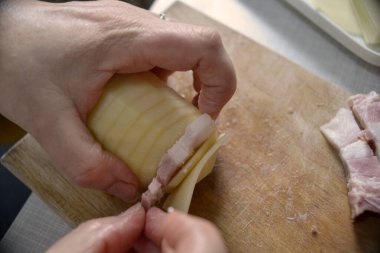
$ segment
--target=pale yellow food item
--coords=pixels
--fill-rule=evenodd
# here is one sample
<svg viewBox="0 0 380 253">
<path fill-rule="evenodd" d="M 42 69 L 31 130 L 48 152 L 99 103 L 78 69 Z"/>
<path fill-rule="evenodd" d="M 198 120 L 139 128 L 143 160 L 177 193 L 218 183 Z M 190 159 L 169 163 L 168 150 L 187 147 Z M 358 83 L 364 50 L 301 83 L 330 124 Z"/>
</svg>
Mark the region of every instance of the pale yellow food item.
<svg viewBox="0 0 380 253">
<path fill-rule="evenodd" d="M 137 176 L 145 189 L 155 175 L 157 166 L 159 160 L 165 153 L 183 134 L 186 126 L 201 115 L 199 111 L 185 100 L 170 89 L 159 79 L 150 72 L 141 74 L 117 75 L 110 80 L 98 103 L 89 115 L 88 126 L 94 135 L 105 148 L 115 154 L 124 161 Z M 141 153 L 136 153 L 137 149 Z M 145 148 L 141 150 L 140 146 Z"/>
<path fill-rule="evenodd" d="M 116 75 L 109 81 L 99 101 L 90 114 L 87 123 L 95 138 L 108 150 L 113 153 L 126 163 L 138 178 L 145 190 L 156 174 L 159 162 L 164 155 L 184 133 L 187 126 L 201 115 L 197 108 L 185 100 L 154 75 L 149 72 L 137 74 Z M 220 142 L 215 131 L 194 153 L 192 157 L 183 165 L 181 169 L 165 189 L 166 192 L 177 191 L 189 177 L 196 177 L 201 179 L 211 172 L 215 159 L 208 155 L 210 150 L 215 150 L 215 146 L 220 146 Z M 196 181 L 192 187 L 186 184 L 191 191 L 186 194 L 186 204 L 190 204 L 192 194 Z M 177 209 L 177 200 L 171 202 Z M 174 196 L 182 196 L 182 190 Z M 183 207 L 185 202 L 181 201 L 179 207 Z M 207 162 L 203 161 L 205 156 L 209 157 Z M 173 197 L 169 199 L 176 199 L 180 197 Z"/>
<path fill-rule="evenodd" d="M 169 183 L 164 189 L 165 192 L 170 192 L 174 190 L 183 180 L 192 170 L 207 152 L 216 142 L 217 140 L 217 135 L 215 131 L 209 138 L 209 139 L 202 144 L 202 145 L 196 152 L 186 163 L 182 168 L 173 178 Z"/>
<path fill-rule="evenodd" d="M 358 23 L 355 16 L 350 0 L 311 0 L 314 5 L 315 5 L 316 9 L 320 11 L 324 14 L 336 24 L 349 33 L 353 35 L 361 35 L 361 31 Z"/>
<path fill-rule="evenodd" d="M 357 20 L 358 20 L 359 26 L 362 32 L 365 42 L 370 45 L 379 44 L 380 42 L 380 0 L 351 0 L 355 15 Z"/>
<path fill-rule="evenodd" d="M 171 192 L 163 205 L 163 209 L 167 210 L 169 207 L 173 207 L 174 209 L 179 210 L 183 212 L 188 212 L 188 211 L 193 193 L 196 183 L 200 181 L 205 176 L 210 173 L 215 163 L 217 153 L 220 148 L 226 140 L 226 135 L 221 135 L 206 152 L 207 153 L 203 154 L 201 160 L 192 168 L 190 172 L 177 188 Z"/>
</svg>

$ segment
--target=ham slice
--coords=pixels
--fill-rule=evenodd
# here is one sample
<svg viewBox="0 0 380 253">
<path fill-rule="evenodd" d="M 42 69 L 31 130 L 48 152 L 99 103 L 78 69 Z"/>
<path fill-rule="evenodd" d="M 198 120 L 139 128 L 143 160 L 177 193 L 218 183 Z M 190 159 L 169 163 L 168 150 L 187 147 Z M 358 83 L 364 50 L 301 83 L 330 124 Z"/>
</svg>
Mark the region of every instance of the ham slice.
<svg viewBox="0 0 380 253">
<path fill-rule="evenodd" d="M 321 127 L 321 131 L 329 142 L 338 152 L 346 170 L 347 185 L 348 191 L 348 196 L 351 208 L 352 217 L 354 218 L 366 211 L 380 212 L 380 162 L 369 145 L 375 138 L 369 130 L 361 130 L 357 123 L 353 114 L 350 110 L 341 108 L 333 119 L 329 122 Z M 369 97 L 355 96 L 350 100 L 350 104 L 356 104 L 354 113 L 356 116 L 361 115 L 366 115 L 368 106 L 364 105 L 370 101 L 376 101 L 377 97 L 371 92 Z M 362 118 L 365 125 L 370 117 L 365 117 Z"/>
<path fill-rule="evenodd" d="M 191 156 L 194 152 L 215 130 L 215 123 L 211 117 L 207 114 L 203 114 L 186 127 L 184 135 L 174 144 L 162 158 L 158 167 L 156 176 L 152 181 L 148 187 L 148 189 L 142 196 L 142 205 L 147 210 L 158 202 L 161 198 L 163 194 L 163 189 L 170 181 L 182 166 Z"/>
</svg>

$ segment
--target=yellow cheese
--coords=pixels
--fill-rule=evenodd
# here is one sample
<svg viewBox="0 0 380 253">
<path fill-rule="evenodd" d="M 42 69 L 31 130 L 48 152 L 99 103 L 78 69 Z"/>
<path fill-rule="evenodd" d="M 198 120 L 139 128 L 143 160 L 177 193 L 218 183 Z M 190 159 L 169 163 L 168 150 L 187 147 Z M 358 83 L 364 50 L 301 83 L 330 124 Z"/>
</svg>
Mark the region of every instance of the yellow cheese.
<svg viewBox="0 0 380 253">
<path fill-rule="evenodd" d="M 183 180 L 192 170 L 201 159 L 207 152 L 215 143 L 217 139 L 217 135 L 215 131 L 209 138 L 209 139 L 202 144 L 202 145 L 186 163 L 182 168 L 173 178 L 170 182 L 165 188 L 164 191 L 166 192 L 170 192 L 174 190 Z"/>
<path fill-rule="evenodd" d="M 380 44 L 380 1 L 376 0 L 351 0 L 354 11 L 364 38 L 367 44 L 371 45 Z"/>
<path fill-rule="evenodd" d="M 355 35 L 362 35 L 357 21 L 356 20 L 355 16 L 350 0 L 312 0 L 312 2 L 318 10 L 319 10 L 323 13 L 336 24 L 349 33 Z"/>
<path fill-rule="evenodd" d="M 202 175 L 208 174 L 212 169 L 215 163 L 217 153 L 220 148 L 226 140 L 226 135 L 221 135 L 213 144 L 211 148 L 204 154 L 199 162 L 195 164 L 191 171 L 181 183 L 178 187 L 171 192 L 163 205 L 163 209 L 167 210 L 170 206 L 177 210 L 187 213 L 190 206 L 190 204 L 193 193 L 196 183 L 202 179 Z"/>
</svg>

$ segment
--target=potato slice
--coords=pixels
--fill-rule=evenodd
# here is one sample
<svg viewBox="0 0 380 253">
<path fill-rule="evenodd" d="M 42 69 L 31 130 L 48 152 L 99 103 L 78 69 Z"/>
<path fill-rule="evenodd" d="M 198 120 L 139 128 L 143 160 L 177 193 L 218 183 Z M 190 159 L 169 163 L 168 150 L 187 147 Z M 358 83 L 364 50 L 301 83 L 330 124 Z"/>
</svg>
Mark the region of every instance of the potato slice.
<svg viewBox="0 0 380 253">
<path fill-rule="evenodd" d="M 198 109 L 180 96 L 149 71 L 145 73 L 122 75 L 115 75 L 109 82 L 99 101 L 88 117 L 87 123 L 94 136 L 104 147 L 125 162 L 138 178 L 143 188 L 145 190 L 156 174 L 160 160 L 169 149 L 184 135 L 186 127 L 201 115 Z M 225 140 L 223 136 L 218 138 L 215 131 L 194 153 L 188 160 L 165 189 L 166 192 L 175 191 L 168 197 L 167 204 L 183 211 L 187 211 L 195 184 L 209 173 L 213 167 L 217 151 Z"/>
<path fill-rule="evenodd" d="M 126 163 L 139 179 L 143 188 L 146 188 L 155 175 L 158 164 L 161 158 L 167 151 L 184 133 L 186 126 L 202 114 L 195 107 L 180 96 L 154 75 L 149 72 L 145 73 L 122 75 L 115 75 L 109 82 L 98 103 L 89 115 L 88 125 L 97 140 L 102 144 L 104 148 L 115 154 Z"/>
</svg>

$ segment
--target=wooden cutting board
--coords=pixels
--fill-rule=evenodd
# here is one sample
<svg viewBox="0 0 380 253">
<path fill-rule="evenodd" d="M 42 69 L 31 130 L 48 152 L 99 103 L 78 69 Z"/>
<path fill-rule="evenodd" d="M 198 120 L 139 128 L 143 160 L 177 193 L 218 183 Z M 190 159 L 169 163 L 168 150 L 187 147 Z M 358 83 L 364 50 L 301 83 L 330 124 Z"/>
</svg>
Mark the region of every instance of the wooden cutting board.
<svg viewBox="0 0 380 253">
<path fill-rule="evenodd" d="M 225 109 L 218 120 L 220 130 L 230 135 L 230 142 L 222 148 L 215 171 L 196 187 L 190 213 L 206 218 L 217 224 L 222 231 L 231 252 L 380 252 L 380 218 L 367 215 L 355 223 L 351 221 L 345 181 L 341 162 L 320 133 L 319 126 L 331 119 L 339 107 L 345 106 L 349 93 L 324 81 L 284 58 L 236 32 L 216 22 L 181 3 L 176 3 L 167 12 L 168 17 L 188 23 L 214 27 L 221 33 L 226 47 L 235 65 L 238 79 L 238 88 L 235 96 Z M 80 189 L 71 185 L 53 166 L 46 154 L 29 134 L 16 145 L 2 160 L 7 167 L 71 224 L 75 225 L 91 218 L 120 213 L 127 205 L 109 195 L 93 190 Z M 180 93 L 190 98 L 192 91 L 188 74 L 176 74 L 170 81 Z"/>
</svg>

